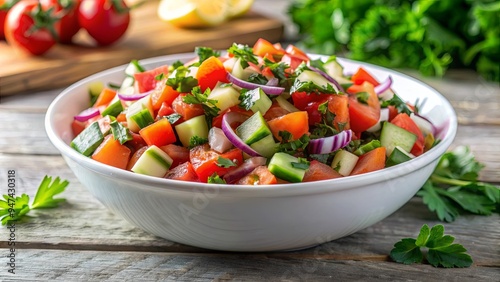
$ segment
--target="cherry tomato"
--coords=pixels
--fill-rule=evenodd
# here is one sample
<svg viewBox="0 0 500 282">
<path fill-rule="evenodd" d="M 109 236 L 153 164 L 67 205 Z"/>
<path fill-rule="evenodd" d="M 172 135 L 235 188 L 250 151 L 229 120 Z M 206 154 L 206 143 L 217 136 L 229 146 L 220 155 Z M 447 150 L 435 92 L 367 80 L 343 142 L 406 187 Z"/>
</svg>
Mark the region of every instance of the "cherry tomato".
<svg viewBox="0 0 500 282">
<path fill-rule="evenodd" d="M 5 25 L 5 37 L 10 45 L 35 55 L 41 55 L 47 51 L 56 43 L 55 39 L 57 36 L 53 27 L 57 19 L 50 11 L 44 11 L 40 3 L 35 0 L 27 0 L 16 3 L 7 14 Z"/>
<path fill-rule="evenodd" d="M 14 4 L 18 2 L 20 0 L 0 0 L 0 40 L 3 39 L 5 39 L 4 29 L 5 19 L 6 21 L 6 16 L 8 12 Z"/>
<path fill-rule="evenodd" d="M 56 29 L 58 36 L 58 41 L 66 44 L 71 43 L 73 36 L 80 30 L 80 26 L 78 22 L 78 8 L 82 0 L 39 0 L 45 10 L 51 9 L 52 8 L 56 14 L 61 16 L 60 21 L 56 25 Z"/>
<path fill-rule="evenodd" d="M 127 6 L 124 0 L 82 0 L 81 4 L 78 11 L 78 19 L 81 27 L 85 29 L 89 34 L 99 45 L 104 46 L 112 44 L 122 37 L 128 28 L 130 21 L 130 10 Z"/>
</svg>

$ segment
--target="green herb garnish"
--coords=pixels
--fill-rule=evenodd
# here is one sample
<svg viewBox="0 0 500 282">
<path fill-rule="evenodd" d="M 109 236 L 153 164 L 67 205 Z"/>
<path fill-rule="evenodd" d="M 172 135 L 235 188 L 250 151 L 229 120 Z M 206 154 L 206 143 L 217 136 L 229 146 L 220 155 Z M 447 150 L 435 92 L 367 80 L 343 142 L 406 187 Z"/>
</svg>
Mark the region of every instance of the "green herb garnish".
<svg viewBox="0 0 500 282">
<path fill-rule="evenodd" d="M 216 165 L 220 167 L 226 168 L 233 167 L 237 166 L 237 164 L 231 160 L 226 158 L 222 157 L 219 156 L 217 160 L 217 161 Z"/>
<path fill-rule="evenodd" d="M 430 229 L 428 225 L 423 225 L 417 238 L 418 239 L 406 238 L 396 243 L 390 253 L 390 257 L 397 262 L 406 264 L 421 263 L 424 257 L 421 248 L 426 247 L 428 251 L 426 259 L 429 263 L 435 267 L 441 266 L 446 268 L 459 267 L 469 267 L 473 262 L 472 258 L 466 253 L 467 251 L 461 244 L 452 244 L 455 238 L 449 235 L 444 235 L 444 229 L 443 225 L 436 225 Z"/>
<path fill-rule="evenodd" d="M 62 181 L 58 176 L 52 182 L 52 177 L 45 176 L 39 186 L 33 201 L 30 206 L 30 198 L 27 194 L 23 194 L 20 196 L 16 196 L 13 194 L 4 194 L 2 199 L 0 199 L 0 218 L 3 225 L 22 219 L 31 210 L 49 208 L 55 208 L 62 202 L 66 200 L 62 198 L 53 198 L 54 196 L 63 192 L 69 183 L 67 180 Z"/>
<path fill-rule="evenodd" d="M 478 181 L 479 172 L 484 166 L 476 160 L 474 156 L 468 147 L 461 146 L 443 155 L 432 175 L 417 194 L 419 196 L 423 198 L 423 202 L 428 206 L 429 210 L 435 212 L 441 221 L 453 222 L 461 213 L 470 213 L 484 215 L 489 215 L 495 212 L 499 212 L 500 194 L 500 187 L 490 184 Z"/>
</svg>

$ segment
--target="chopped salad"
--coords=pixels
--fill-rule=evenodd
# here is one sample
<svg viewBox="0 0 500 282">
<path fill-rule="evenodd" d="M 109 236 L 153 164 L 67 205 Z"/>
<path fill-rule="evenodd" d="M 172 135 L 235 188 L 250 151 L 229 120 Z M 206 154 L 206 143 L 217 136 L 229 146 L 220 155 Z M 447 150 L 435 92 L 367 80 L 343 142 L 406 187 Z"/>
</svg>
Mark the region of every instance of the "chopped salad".
<svg viewBox="0 0 500 282">
<path fill-rule="evenodd" d="M 419 106 L 406 103 L 391 89 L 392 77 L 380 82 L 361 66 L 353 75 L 347 75 L 334 55 L 325 60 L 314 60 L 293 44 L 286 47 L 260 39 L 251 47 L 235 43 L 224 53 L 205 47 L 197 47 L 191 61 L 174 63 L 147 70 L 135 59 L 125 68 L 125 78 L 119 85 L 95 83 L 89 86 L 91 106 L 73 118 L 72 127 L 75 137 L 70 144 L 76 151 L 99 162 L 136 173 L 177 180 L 198 182 L 257 185 L 317 181 L 367 173 L 403 163 L 422 154 L 435 144 L 436 129 L 430 121 L 418 113 Z"/>
</svg>

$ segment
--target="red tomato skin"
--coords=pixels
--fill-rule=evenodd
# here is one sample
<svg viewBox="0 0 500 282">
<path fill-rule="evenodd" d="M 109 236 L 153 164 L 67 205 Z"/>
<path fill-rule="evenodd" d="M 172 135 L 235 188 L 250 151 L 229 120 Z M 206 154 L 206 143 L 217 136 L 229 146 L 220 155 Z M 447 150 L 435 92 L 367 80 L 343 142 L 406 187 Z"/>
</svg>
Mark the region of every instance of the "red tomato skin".
<svg viewBox="0 0 500 282">
<path fill-rule="evenodd" d="M 425 139 L 423 134 L 419 127 L 418 126 L 408 115 L 403 113 L 399 113 L 396 117 L 391 120 L 391 124 L 392 123 L 416 135 L 417 139 L 415 143 L 410 152 L 412 154 L 416 156 L 418 156 L 422 154 L 424 150 Z"/>
<path fill-rule="evenodd" d="M 55 41 L 48 29 L 44 28 L 39 29 L 33 32 L 28 32 L 34 24 L 34 21 L 30 14 L 37 6 L 39 2 L 34 0 L 27 0 L 16 3 L 7 14 L 4 31 L 7 42 L 16 48 L 34 55 L 42 55 L 55 45 Z"/>
<path fill-rule="evenodd" d="M 0 0 L 0 40 L 5 39 L 5 37 L 4 28 L 7 14 L 11 7 L 20 0 L 11 0 L 10 2 L 6 2 L 6 0 Z"/>
<path fill-rule="evenodd" d="M 128 28 L 130 21 L 130 14 L 128 10 L 120 13 L 114 7 L 111 0 L 82 0 L 78 12 L 78 19 L 80 26 L 86 30 L 92 38 L 96 41 L 98 45 L 105 46 L 110 45 L 114 43 L 123 36 Z M 126 7 L 126 3 L 122 0 L 120 1 L 122 7 Z"/>
<path fill-rule="evenodd" d="M 74 35 L 81 29 L 80 25 L 78 21 L 78 10 L 82 0 L 74 0 L 70 1 L 68 7 L 62 7 L 60 0 L 40 0 L 42 7 L 46 10 L 52 7 L 56 13 L 64 13 L 64 15 L 59 22 L 57 22 L 55 26 L 58 36 L 58 42 L 65 44 L 70 44 Z"/>
<path fill-rule="evenodd" d="M 226 158 L 233 161 L 239 166 L 243 163 L 243 154 L 241 150 L 237 149 L 233 149 L 223 154 L 220 154 L 210 148 L 208 144 L 200 145 L 195 147 L 190 150 L 190 161 L 193 165 L 194 169 L 200 180 L 202 182 L 206 183 L 209 177 L 215 173 L 222 177 L 226 173 L 236 168 L 237 167 L 228 167 L 228 168 L 217 166 L 217 160 L 219 157 Z"/>
</svg>

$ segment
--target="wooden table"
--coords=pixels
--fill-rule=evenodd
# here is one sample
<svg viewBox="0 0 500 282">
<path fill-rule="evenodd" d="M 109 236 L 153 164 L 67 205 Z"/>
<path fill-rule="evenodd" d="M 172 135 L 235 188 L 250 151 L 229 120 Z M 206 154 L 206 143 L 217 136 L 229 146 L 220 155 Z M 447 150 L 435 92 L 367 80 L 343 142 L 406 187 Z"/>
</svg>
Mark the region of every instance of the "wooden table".
<svg viewBox="0 0 500 282">
<path fill-rule="evenodd" d="M 121 280 L 144 281 L 169 280 L 279 280 L 292 281 L 355 280 L 386 281 L 390 280 L 453 281 L 498 281 L 500 272 L 500 218 L 498 214 L 488 217 L 470 215 L 461 217 L 453 223 L 444 223 L 446 233 L 456 237 L 456 242 L 465 246 L 474 260 L 473 267 L 462 269 L 449 269 L 435 268 L 427 264 L 402 265 L 391 261 L 388 255 L 395 242 L 406 237 L 415 237 L 423 223 L 432 226 L 440 223 L 419 198 L 414 198 L 402 208 L 384 220 L 353 235 L 306 250 L 291 252 L 259 253 L 231 253 L 206 250 L 178 244 L 151 235 L 129 224 L 106 209 L 80 184 L 46 136 L 44 128 L 44 118 L 47 107 L 61 89 L 51 91 L 21 94 L 0 99 L 0 192 L 6 193 L 8 170 L 15 170 L 17 185 L 17 194 L 26 193 L 32 196 L 44 175 L 59 176 L 71 182 L 63 195 L 68 200 L 61 207 L 36 213 L 30 218 L 16 225 L 15 275 L 8 273 L 8 238 L 10 231 L 4 227 L 0 228 L 0 280 L 58 280 L 62 281 Z M 427 78 L 426 82 L 435 87 L 449 99 L 458 113 L 460 124 L 453 146 L 469 145 L 479 160 L 486 165 L 480 179 L 500 184 L 500 90 L 498 85 L 482 81 L 472 72 L 454 72 L 442 80 Z"/>
</svg>

